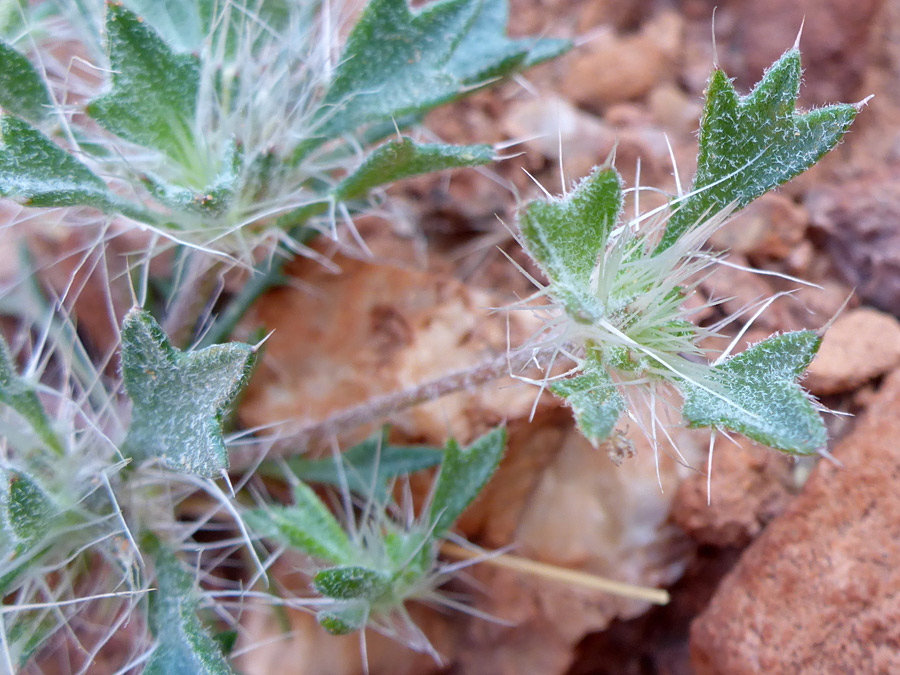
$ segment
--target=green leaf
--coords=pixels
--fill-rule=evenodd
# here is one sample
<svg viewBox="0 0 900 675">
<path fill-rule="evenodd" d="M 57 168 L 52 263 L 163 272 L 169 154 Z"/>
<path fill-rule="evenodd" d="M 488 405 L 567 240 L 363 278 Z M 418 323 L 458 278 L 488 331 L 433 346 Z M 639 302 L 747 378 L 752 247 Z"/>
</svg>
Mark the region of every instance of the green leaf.
<svg viewBox="0 0 900 675">
<path fill-rule="evenodd" d="M 148 172 L 142 177 L 145 185 L 153 197 L 164 205 L 179 211 L 196 213 L 202 216 L 214 216 L 224 214 L 232 204 L 240 180 L 243 156 L 238 144 L 232 141 L 229 145 L 219 172 L 210 184 L 200 191 L 170 183 L 155 174 Z"/>
<path fill-rule="evenodd" d="M 334 192 L 335 197 L 340 200 L 348 200 L 362 198 L 375 187 L 395 182 L 408 177 L 455 168 L 478 166 L 493 162 L 496 157 L 492 147 L 488 145 L 458 146 L 443 144 L 419 144 L 405 137 L 400 140 L 391 141 L 375 149 L 359 168 L 337 185 Z"/>
<path fill-rule="evenodd" d="M 209 32 L 210 24 L 209 10 L 213 0 L 128 0 L 126 3 L 133 12 L 147 21 L 172 49 L 181 52 L 199 52 Z"/>
<path fill-rule="evenodd" d="M 10 526 L 18 541 L 30 545 L 44 537 L 49 530 L 55 516 L 59 513 L 59 509 L 47 494 L 34 479 L 21 472 L 8 472 L 8 500 L 7 507 Z"/>
<path fill-rule="evenodd" d="M 215 641 L 206 630 L 196 614 L 199 604 L 192 576 L 185 572 L 172 552 L 157 542 L 148 546 L 155 559 L 157 591 L 151 596 L 149 619 L 151 628 L 158 642 L 144 670 L 144 675 L 229 675 L 233 673 Z"/>
<path fill-rule="evenodd" d="M 709 81 L 701 126 L 698 166 L 691 190 L 708 188 L 689 197 L 672 216 L 658 250 L 666 248 L 704 217 L 716 213 L 734 202 L 739 208 L 809 168 L 838 143 L 859 111 L 854 105 L 838 104 L 803 113 L 796 110 L 801 74 L 800 51 L 791 48 L 765 74 L 761 82 L 745 97 L 739 96 L 724 71 L 717 69 Z"/>
<path fill-rule="evenodd" d="M 515 70 L 527 68 L 559 55 L 571 48 L 572 44 L 569 40 L 528 38 L 522 39 L 509 39 L 505 34 L 508 18 L 508 3 L 504 0 L 483 0 L 477 15 L 463 38 L 456 47 L 446 68 L 464 82 L 472 85 L 482 83 L 489 79 L 504 76 Z"/>
<path fill-rule="evenodd" d="M 606 369 L 592 352 L 585 357 L 582 373 L 572 378 L 553 383 L 550 388 L 554 394 L 566 399 L 574 412 L 579 429 L 593 443 L 601 442 L 607 439 L 612 433 L 625 408 L 625 402 Z"/>
<path fill-rule="evenodd" d="M 821 339 L 815 332 L 806 330 L 775 336 L 712 368 L 705 389 L 689 383 L 683 385 L 684 400 L 683 415 L 692 427 L 721 427 L 734 430 L 771 447 L 795 454 L 814 454 L 827 443 L 827 432 L 821 417 L 810 399 L 797 382 L 818 351 Z"/>
<path fill-rule="evenodd" d="M 0 335 L 0 403 L 7 405 L 14 410 L 26 420 L 41 440 L 50 448 L 60 454 L 64 453 L 63 445 L 55 432 L 37 395 L 30 384 L 17 375 L 12 357 L 5 339 Z"/>
<path fill-rule="evenodd" d="M 350 34 L 334 78 L 323 100 L 323 106 L 319 114 L 321 125 L 316 131 L 317 135 L 332 138 L 368 123 L 399 117 L 430 108 L 450 100 L 456 96 L 463 83 L 444 68 L 456 45 L 470 26 L 480 7 L 480 0 L 441 0 L 412 13 L 405 0 L 370 0 Z"/>
<path fill-rule="evenodd" d="M 340 455 L 345 480 L 350 491 L 364 497 L 370 497 L 379 503 L 387 501 L 387 483 L 396 476 L 413 473 L 436 466 L 441 463 L 444 453 L 442 449 L 422 446 L 393 446 L 388 444 L 386 430 L 382 430 Z M 306 482 L 325 484 L 341 487 L 342 483 L 339 467 L 333 457 L 311 460 L 299 456 L 287 460 L 288 466 L 298 478 Z M 274 466 L 262 466 L 259 471 L 264 475 L 276 477 L 282 475 L 282 471 Z"/>
<path fill-rule="evenodd" d="M 600 255 L 605 247 L 622 209 L 621 178 L 613 167 L 598 167 L 566 196 L 559 199 L 532 201 L 519 211 L 519 225 L 529 252 L 553 283 L 554 293 L 576 320 L 590 321 L 598 319 L 596 302 L 591 293 L 591 277 Z"/>
<path fill-rule="evenodd" d="M 81 162 L 51 141 L 28 123 L 5 113 L 0 119 L 0 197 L 7 197 L 28 206 L 43 207 L 91 206 L 106 212 L 124 210 L 122 204 L 109 192 L 105 183 Z"/>
<path fill-rule="evenodd" d="M 213 346 L 193 352 L 183 352 L 173 347 L 159 325 L 148 312 L 135 308 L 126 315 L 122 330 L 122 370 L 126 390 L 133 403 L 132 418 L 124 444 L 125 452 L 138 459 L 157 457 L 173 469 L 208 477 L 218 477 L 228 466 L 228 457 L 222 434 L 223 416 L 247 381 L 255 359 L 254 349 L 249 345 L 235 342 Z"/>
<path fill-rule="evenodd" d="M 339 565 L 352 564 L 356 558 L 354 547 L 336 519 L 311 488 L 301 482 L 294 487 L 294 504 L 289 507 L 270 507 L 247 512 L 245 517 L 248 527 L 259 534 L 273 539 L 323 561 Z"/>
<path fill-rule="evenodd" d="M 314 578 L 314 585 L 317 591 L 324 596 L 340 600 L 364 600 L 373 602 L 389 593 L 391 588 L 390 578 L 382 572 L 361 566 L 343 566 L 321 570 Z"/>
<path fill-rule="evenodd" d="M 199 86 L 199 67 L 197 57 L 188 54 L 176 55 L 157 33 L 132 12 L 120 4 L 109 2 L 107 6 L 106 29 L 110 63 L 112 70 L 112 90 L 93 100 L 87 107 L 88 114 L 109 131 L 131 142 L 161 151 L 187 168 L 193 168 L 197 163 L 194 132 L 195 112 Z"/>
<path fill-rule="evenodd" d="M 445 457 L 438 477 L 430 510 L 430 518 L 434 528 L 434 536 L 440 536 L 450 528 L 466 508 L 481 491 L 495 471 L 503 454 L 506 441 L 506 429 L 501 427 L 493 430 L 476 440 L 463 450 L 453 438 L 449 439 L 445 451 Z"/>
<path fill-rule="evenodd" d="M 346 635 L 365 627 L 369 612 L 367 603 L 342 603 L 339 607 L 325 610 L 320 610 L 317 614 L 317 621 L 327 632 L 333 635 Z"/>
<path fill-rule="evenodd" d="M 0 108 L 17 116 L 37 123 L 46 118 L 52 110 L 52 103 L 44 80 L 27 58 L 5 42 L 0 39 Z"/>
</svg>

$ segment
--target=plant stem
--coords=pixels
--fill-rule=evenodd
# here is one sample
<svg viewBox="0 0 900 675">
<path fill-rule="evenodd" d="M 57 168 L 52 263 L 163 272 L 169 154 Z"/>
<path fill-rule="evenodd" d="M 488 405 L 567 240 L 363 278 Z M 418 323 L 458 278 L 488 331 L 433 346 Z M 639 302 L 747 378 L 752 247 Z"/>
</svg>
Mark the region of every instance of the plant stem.
<svg viewBox="0 0 900 675">
<path fill-rule="evenodd" d="M 310 448 L 352 429 L 375 422 L 410 408 L 462 390 L 471 389 L 525 368 L 527 364 L 549 348 L 525 346 L 509 352 L 501 354 L 474 366 L 447 374 L 436 379 L 393 393 L 377 397 L 358 405 L 341 410 L 324 420 L 304 427 L 277 441 L 270 450 L 267 459 L 272 459 L 305 453 Z M 251 464 L 251 458 L 243 457 L 238 461 L 232 461 L 232 470 L 237 471 L 248 468 Z"/>
<path fill-rule="evenodd" d="M 644 601 L 659 605 L 667 605 L 671 598 L 666 590 L 640 586 L 619 582 L 588 573 L 539 562 L 524 558 L 507 554 L 492 556 L 470 550 L 449 542 L 442 542 L 441 552 L 450 557 L 458 559 L 479 560 L 484 564 L 518 571 L 548 579 L 594 590 L 598 590 L 634 600 Z"/>
</svg>

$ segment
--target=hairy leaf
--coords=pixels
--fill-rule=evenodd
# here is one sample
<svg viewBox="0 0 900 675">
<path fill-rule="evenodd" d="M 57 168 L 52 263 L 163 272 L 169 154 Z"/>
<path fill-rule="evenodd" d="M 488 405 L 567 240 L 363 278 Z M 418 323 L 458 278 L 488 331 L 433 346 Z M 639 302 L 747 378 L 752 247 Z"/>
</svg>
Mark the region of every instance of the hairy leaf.
<svg viewBox="0 0 900 675">
<path fill-rule="evenodd" d="M 553 393 L 567 400 L 574 412 L 579 429 L 593 443 L 601 442 L 607 439 L 612 433 L 625 408 L 625 402 L 604 366 L 591 353 L 585 357 L 582 373 L 572 378 L 553 383 L 551 387 Z"/>
<path fill-rule="evenodd" d="M 0 595 L 6 595 L 23 572 L 34 565 L 33 548 L 50 534 L 60 514 L 60 508 L 35 479 L 24 472 L 0 467 Z"/>
<path fill-rule="evenodd" d="M 205 629 L 196 614 L 199 604 L 192 576 L 185 572 L 172 552 L 156 541 L 149 548 L 155 559 L 157 589 L 151 597 L 149 620 L 157 643 L 144 670 L 144 675 L 229 675 L 233 673 L 216 642 Z"/>
<path fill-rule="evenodd" d="M 254 362 L 254 350 L 250 345 L 234 342 L 191 352 L 183 352 L 173 347 L 158 324 L 149 313 L 140 309 L 132 309 L 124 319 L 122 331 L 122 370 L 126 390 L 133 403 L 132 418 L 124 444 L 125 452 L 139 459 L 158 457 L 171 468 L 207 477 L 218 477 L 228 466 L 228 457 L 222 434 L 223 416 L 247 381 Z"/>
<path fill-rule="evenodd" d="M 11 529 L 17 541 L 26 545 L 32 544 L 46 535 L 55 517 L 59 512 L 59 508 L 39 484 L 31 477 L 24 473 L 11 471 L 7 473 L 6 495 L 4 500 Z"/>
<path fill-rule="evenodd" d="M 227 211 L 233 201 L 239 182 L 243 156 L 238 145 L 233 141 L 229 146 L 222 162 L 222 167 L 211 183 L 200 191 L 170 183 L 158 176 L 149 172 L 144 175 L 144 182 L 153 197 L 163 204 L 178 211 L 191 212 L 201 215 L 219 215 Z"/>
<path fill-rule="evenodd" d="M 408 177 L 455 168 L 478 166 L 492 162 L 496 157 L 492 147 L 488 145 L 458 146 L 443 144 L 419 144 L 408 138 L 403 138 L 385 144 L 375 149 L 359 168 L 337 185 L 334 192 L 335 197 L 340 200 L 348 200 L 362 198 L 375 187 L 395 182 Z"/>
<path fill-rule="evenodd" d="M 466 84 L 481 84 L 489 79 L 504 76 L 514 70 L 527 68 L 559 55 L 571 48 L 571 41 L 560 39 L 542 38 L 509 39 L 505 34 L 509 10 L 507 0 L 483 0 L 476 16 L 465 35 L 456 47 L 446 68 Z"/>
<path fill-rule="evenodd" d="M 0 106 L 5 111 L 33 122 L 39 122 L 48 116 L 52 110 L 52 103 L 44 80 L 27 58 L 5 42 L 0 39 Z"/>
<path fill-rule="evenodd" d="M 361 629 L 366 625 L 369 611 L 367 603 L 357 602 L 355 603 L 342 603 L 335 608 L 320 610 L 317 614 L 317 621 L 327 632 L 333 635 L 346 635 Z"/>
<path fill-rule="evenodd" d="M 112 76 L 112 87 L 109 92 L 93 100 L 87 107 L 87 113 L 109 131 L 133 143 L 159 150 L 186 167 L 196 165 L 194 130 L 194 120 L 199 84 L 199 65 L 196 57 L 188 54 L 176 55 L 159 35 L 135 14 L 120 4 L 107 3 L 106 31 Z"/>
<path fill-rule="evenodd" d="M 62 444 L 55 432 L 37 395 L 33 389 L 27 382 L 17 375 L 14 363 L 5 339 L 0 335 L 0 403 L 8 406 L 14 410 L 27 421 L 38 436 L 48 447 L 61 454 L 64 452 Z"/>
<path fill-rule="evenodd" d="M 343 566 L 321 570 L 314 578 L 314 585 L 317 591 L 325 596 L 340 600 L 364 600 L 373 602 L 391 591 L 390 578 L 382 572 L 361 566 Z"/>
<path fill-rule="evenodd" d="M 297 456 L 288 460 L 287 464 L 296 476 L 305 482 L 320 483 L 341 487 L 342 483 L 340 472 L 343 471 L 348 489 L 358 495 L 369 497 L 380 503 L 387 501 L 387 483 L 396 476 L 413 473 L 436 466 L 441 463 L 444 453 L 441 449 L 422 446 L 393 446 L 388 444 L 386 430 L 382 430 L 340 455 L 341 468 L 332 457 L 312 460 Z M 265 475 L 281 476 L 280 470 L 261 466 L 261 472 Z"/>
<path fill-rule="evenodd" d="M 666 248 L 701 219 L 735 203 L 739 209 L 756 198 L 809 168 L 838 143 L 859 111 L 854 105 L 838 104 L 803 113 L 796 110 L 801 74 L 800 51 L 792 48 L 767 70 L 762 80 L 748 96 L 740 97 L 723 71 L 716 69 L 709 81 L 701 126 L 698 165 L 692 188 L 696 193 L 680 204 L 670 220 L 659 248 Z"/>
<path fill-rule="evenodd" d="M 479 8 L 479 0 L 440 0 L 416 12 L 411 12 L 405 0 L 372 0 L 366 7 L 348 38 L 340 64 L 323 101 L 322 122 L 317 134 L 327 137 L 333 137 L 368 123 L 406 115 L 444 103 L 456 95 L 462 83 L 444 68 L 455 47 L 474 19 Z"/>
<path fill-rule="evenodd" d="M 820 415 L 797 381 L 814 357 L 822 340 L 815 332 L 806 330 L 788 333 L 770 338 L 712 368 L 707 389 L 688 383 L 683 384 L 684 402 L 683 415 L 692 427 L 721 427 L 734 430 L 771 447 L 794 454 L 812 454 L 824 447 L 827 441 L 826 429 Z"/>
<path fill-rule="evenodd" d="M 501 427 L 489 432 L 464 449 L 452 438 L 448 441 L 445 451 L 445 456 L 437 479 L 430 511 L 431 522 L 434 526 L 434 536 L 440 536 L 448 530 L 471 502 L 480 492 L 497 468 L 504 452 L 506 440 L 506 429 Z"/>
<path fill-rule="evenodd" d="M 210 11 L 213 0 L 127 0 L 126 5 L 136 14 L 147 21 L 172 49 L 181 52 L 199 52 L 209 32 L 210 26 Z"/>
<path fill-rule="evenodd" d="M 81 162 L 51 141 L 28 123 L 5 113 L 0 119 L 0 196 L 10 198 L 27 206 L 44 207 L 91 206 L 107 212 L 121 210 L 121 206 L 108 190 L 106 184 Z"/>
<path fill-rule="evenodd" d="M 338 565 L 352 564 L 356 558 L 355 551 L 348 537 L 336 519 L 311 488 L 301 482 L 294 487 L 294 505 L 287 507 L 270 507 L 251 511 L 245 514 L 245 519 L 250 529 L 264 536 L 273 539 L 323 561 Z"/>
<path fill-rule="evenodd" d="M 529 252 L 553 283 L 553 291 L 574 318 L 586 321 L 597 319 L 594 301 L 591 294 L 591 275 L 617 221 L 622 208 L 621 178 L 613 167 L 606 166 L 597 168 L 562 199 L 532 201 L 519 211 L 519 225 Z"/>
</svg>

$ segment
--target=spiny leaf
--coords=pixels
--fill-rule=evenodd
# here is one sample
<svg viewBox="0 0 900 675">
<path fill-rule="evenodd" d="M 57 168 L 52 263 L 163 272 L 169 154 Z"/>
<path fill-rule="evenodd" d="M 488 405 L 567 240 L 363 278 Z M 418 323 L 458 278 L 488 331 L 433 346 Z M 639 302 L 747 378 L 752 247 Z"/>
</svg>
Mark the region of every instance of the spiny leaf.
<svg viewBox="0 0 900 675">
<path fill-rule="evenodd" d="M 199 66 L 196 57 L 187 54 L 176 55 L 155 31 L 143 22 L 141 18 L 120 4 L 107 3 L 106 30 L 112 76 L 112 90 L 93 101 L 87 107 L 88 114 L 109 131 L 131 142 L 162 151 L 185 167 L 196 165 L 194 131 L 194 118 L 199 85 Z"/>
<path fill-rule="evenodd" d="M 612 433 L 625 407 L 625 402 L 606 369 L 592 352 L 585 357 L 582 373 L 572 378 L 553 383 L 550 388 L 554 394 L 566 399 L 574 412 L 578 426 L 584 435 L 594 443 L 606 440 Z"/>
<path fill-rule="evenodd" d="M 455 168 L 478 166 L 492 162 L 496 157 L 492 147 L 488 145 L 458 146 L 443 144 L 419 144 L 408 138 L 403 138 L 385 144 L 375 149 L 359 168 L 339 183 L 334 192 L 336 199 L 347 200 L 362 198 L 375 187 L 395 182 L 408 177 Z"/>
<path fill-rule="evenodd" d="M 0 119 L 0 196 L 9 198 L 28 206 L 42 207 L 89 206 L 108 212 L 124 209 L 117 199 L 109 192 L 105 183 L 82 163 L 50 140 L 26 122 L 8 114 L 4 114 Z"/>
<path fill-rule="evenodd" d="M 329 139 L 368 123 L 405 115 L 433 107 L 449 100 L 457 94 L 462 83 L 444 68 L 453 50 L 475 17 L 481 3 L 477 0 L 440 0 L 415 13 L 411 12 L 405 0 L 371 0 L 349 36 L 333 81 L 325 96 L 321 114 L 322 124 L 316 133 Z"/>
<path fill-rule="evenodd" d="M 145 185 L 153 197 L 163 204 L 175 210 L 213 216 L 222 214 L 231 206 L 239 183 L 243 156 L 237 143 L 231 142 L 222 161 L 222 167 L 211 183 L 200 191 L 170 183 L 153 173 L 146 173 L 143 177 Z"/>
<path fill-rule="evenodd" d="M 152 26 L 172 49 L 181 52 L 199 52 L 209 32 L 211 6 L 214 0 L 127 0 L 126 4 Z"/>
<path fill-rule="evenodd" d="M 60 508 L 33 477 L 21 471 L 0 467 L 0 596 L 7 594 L 21 575 L 34 565 L 34 556 L 29 554 L 33 548 L 50 534 L 60 514 Z"/>
<path fill-rule="evenodd" d="M 382 572 L 361 566 L 343 566 L 321 570 L 314 578 L 314 585 L 317 591 L 324 596 L 340 600 L 365 600 L 369 602 L 373 602 L 382 597 L 390 591 L 390 578 Z"/>
<path fill-rule="evenodd" d="M 610 233 L 615 226 L 622 208 L 621 178 L 613 167 L 598 167 L 566 196 L 560 199 L 532 201 L 519 211 L 519 226 L 530 254 L 541 267 L 552 282 L 554 294 L 564 303 L 572 316 L 586 321 L 595 319 L 590 310 L 595 304 L 591 296 L 591 277 L 599 256 L 606 246 Z"/>
<path fill-rule="evenodd" d="M 806 330 L 788 333 L 770 338 L 711 369 L 707 390 L 688 383 L 683 384 L 684 402 L 683 415 L 692 427 L 721 427 L 734 430 L 771 447 L 795 454 L 814 454 L 827 443 L 826 429 L 820 415 L 797 381 L 814 357 L 822 340 L 815 332 Z"/>
<path fill-rule="evenodd" d="M 41 403 L 32 387 L 16 373 L 15 366 L 6 341 L 0 335 L 0 403 L 7 405 L 14 410 L 26 420 L 41 440 L 50 448 L 60 454 L 64 452 L 62 443 L 54 431 L 51 424 Z"/>
<path fill-rule="evenodd" d="M 767 71 L 762 80 L 748 96 L 740 97 L 723 71 L 716 69 L 709 81 L 701 126 L 698 166 L 691 190 L 702 190 L 681 203 L 669 222 L 658 249 L 667 248 L 702 218 L 715 213 L 733 203 L 739 208 L 809 168 L 838 143 L 859 111 L 854 105 L 838 104 L 803 113 L 796 110 L 801 74 L 800 51 L 791 48 Z"/>
<path fill-rule="evenodd" d="M 504 452 L 506 440 L 506 429 L 501 427 L 488 432 L 463 450 L 453 438 L 448 440 L 442 465 L 437 480 L 430 512 L 430 518 L 434 528 L 434 536 L 440 536 L 450 528 L 469 504 L 480 492 L 495 471 Z"/>
<path fill-rule="evenodd" d="M 132 418 L 124 446 L 127 453 L 139 459 L 157 457 L 174 469 L 207 477 L 218 477 L 229 464 L 222 433 L 223 416 L 247 381 L 254 362 L 254 349 L 249 345 L 235 342 L 213 346 L 193 352 L 183 352 L 173 347 L 158 324 L 149 313 L 135 307 L 125 317 L 122 330 L 122 370 L 126 390 L 133 403 Z"/>
<path fill-rule="evenodd" d="M 347 635 L 363 628 L 366 624 L 369 612 L 367 603 L 358 602 L 356 603 L 343 603 L 336 608 L 321 610 L 317 613 L 317 621 L 327 632 L 333 635 Z"/>
<path fill-rule="evenodd" d="M 356 557 L 353 545 L 336 519 L 311 488 L 301 482 L 294 487 L 294 505 L 287 507 L 272 507 L 251 511 L 245 514 L 245 519 L 249 528 L 258 533 L 292 547 L 320 560 L 338 565 L 352 564 Z"/>
<path fill-rule="evenodd" d="M 571 48 L 571 41 L 560 39 L 542 38 L 509 39 L 505 34 L 508 18 L 508 4 L 506 0 L 483 0 L 477 15 L 463 38 L 456 47 L 446 68 L 465 83 L 471 85 L 483 83 L 489 79 L 504 76 L 514 70 L 527 68 L 559 55 Z"/>
<path fill-rule="evenodd" d="M 55 516 L 59 513 L 59 508 L 36 481 L 30 476 L 21 472 L 6 472 L 4 489 L 6 493 L 2 499 L 6 508 L 10 528 L 16 540 L 22 545 L 30 545 L 44 537 L 48 532 Z"/>
<path fill-rule="evenodd" d="M 232 671 L 214 639 L 210 636 L 197 616 L 198 603 L 193 577 L 183 570 L 174 554 L 157 541 L 147 546 L 155 560 L 157 589 L 151 597 L 149 620 L 151 627 L 158 642 L 144 670 L 144 675 L 232 675 Z"/>
<path fill-rule="evenodd" d="M 339 487 L 343 484 L 340 473 L 342 469 L 348 489 L 358 495 L 370 497 L 379 503 L 387 501 L 387 483 L 392 478 L 430 468 L 441 463 L 444 454 L 442 449 L 422 446 L 393 446 L 388 444 L 386 431 L 382 430 L 340 455 L 341 469 L 333 457 L 311 460 L 300 457 L 293 457 L 286 462 L 297 477 L 306 482 L 327 484 Z M 260 471 L 263 475 L 282 476 L 281 470 L 274 467 L 261 466 Z"/>
<path fill-rule="evenodd" d="M 5 42 L 0 39 L 0 108 L 17 116 L 35 122 L 45 119 L 52 110 L 52 103 L 43 79 L 27 58 Z"/>
</svg>

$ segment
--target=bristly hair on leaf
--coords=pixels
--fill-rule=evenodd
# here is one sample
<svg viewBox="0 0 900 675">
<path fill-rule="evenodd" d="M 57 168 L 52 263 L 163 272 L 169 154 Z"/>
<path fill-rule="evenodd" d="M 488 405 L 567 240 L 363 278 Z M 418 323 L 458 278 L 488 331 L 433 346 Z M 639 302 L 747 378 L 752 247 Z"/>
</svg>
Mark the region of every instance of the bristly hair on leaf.
<svg viewBox="0 0 900 675">
<path fill-rule="evenodd" d="M 124 444 L 125 452 L 139 460 L 157 458 L 173 469 L 206 477 L 219 477 L 228 466 L 228 456 L 222 433 L 223 416 L 247 381 L 255 360 L 255 349 L 250 345 L 234 342 L 185 353 L 173 347 L 162 329 L 149 313 L 136 307 L 127 314 L 122 326 L 122 374 L 126 390 L 132 402 L 132 418 Z"/>
<path fill-rule="evenodd" d="M 691 192 L 673 197 L 667 211 L 658 209 L 621 224 L 622 182 L 612 165 L 599 167 L 564 197 L 533 201 L 518 210 L 523 246 L 545 273 L 550 284 L 538 294 L 547 296 L 557 305 L 543 332 L 544 343 L 562 344 L 579 365 L 574 377 L 552 383 L 551 390 L 568 401 L 584 434 L 595 443 L 610 437 L 623 410 L 636 420 L 636 413 L 626 408 L 627 393 L 637 387 L 647 388 L 646 401 L 655 401 L 660 383 L 683 393 L 683 418 L 690 426 L 733 430 L 788 453 L 809 454 L 824 450 L 827 438 L 819 407 L 797 383 L 821 343 L 817 333 L 804 331 L 775 336 L 730 359 L 710 357 L 704 341 L 737 317 L 731 317 L 713 329 L 693 325 L 684 303 L 719 260 L 703 248 L 710 235 L 738 209 L 811 166 L 838 143 L 859 111 L 855 105 L 839 104 L 801 114 L 796 108 L 801 72 L 799 51 L 791 49 L 776 62 L 748 96 L 740 97 L 723 71 L 717 69 L 711 77 L 701 123 L 698 167 Z"/>
</svg>

